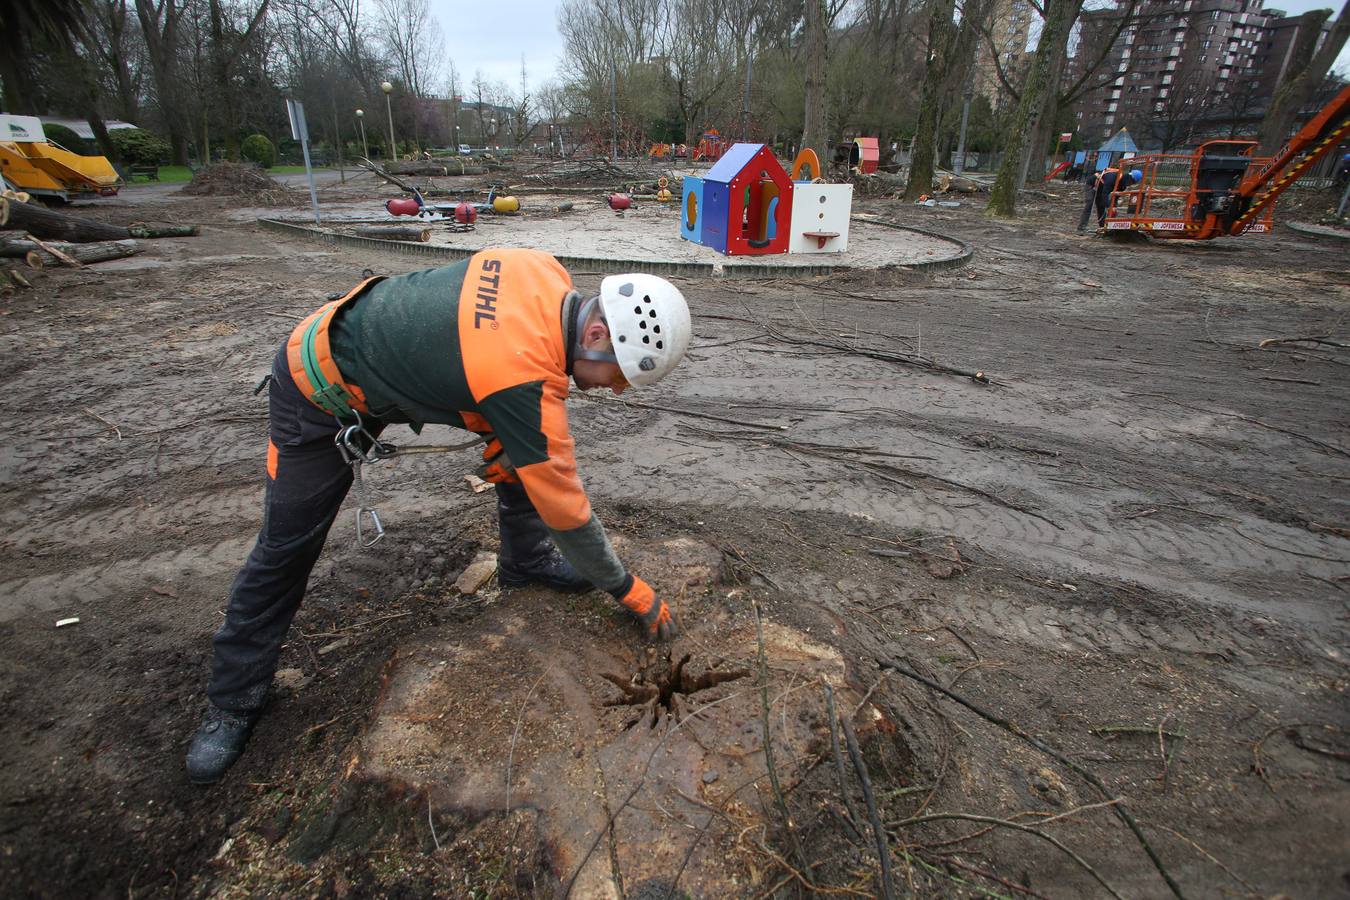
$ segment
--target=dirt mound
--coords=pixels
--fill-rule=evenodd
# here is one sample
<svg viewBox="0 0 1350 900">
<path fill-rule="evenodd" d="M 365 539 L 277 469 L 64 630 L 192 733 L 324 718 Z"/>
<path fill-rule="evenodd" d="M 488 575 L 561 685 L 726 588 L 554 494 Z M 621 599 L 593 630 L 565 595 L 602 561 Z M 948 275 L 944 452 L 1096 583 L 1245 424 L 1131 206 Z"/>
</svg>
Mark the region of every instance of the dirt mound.
<svg viewBox="0 0 1350 900">
<path fill-rule="evenodd" d="M 279 205 L 291 203 L 294 199 L 291 190 L 269 177 L 262 170 L 251 164 L 227 162 L 221 162 L 198 170 L 188 185 L 183 188 L 183 193 L 201 196 L 225 196 L 247 198 L 252 202 L 264 205 Z"/>
</svg>

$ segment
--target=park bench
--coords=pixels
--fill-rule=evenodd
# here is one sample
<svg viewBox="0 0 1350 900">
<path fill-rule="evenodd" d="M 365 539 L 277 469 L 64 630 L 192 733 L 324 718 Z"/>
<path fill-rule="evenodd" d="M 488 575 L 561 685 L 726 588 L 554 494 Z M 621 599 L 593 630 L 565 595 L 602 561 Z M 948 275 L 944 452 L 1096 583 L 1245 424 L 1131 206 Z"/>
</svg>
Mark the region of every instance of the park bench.
<svg viewBox="0 0 1350 900">
<path fill-rule="evenodd" d="M 133 180 L 138 177 L 144 177 L 148 180 L 159 181 L 158 171 L 159 165 L 136 165 L 134 164 L 129 167 L 130 175 Z"/>
</svg>

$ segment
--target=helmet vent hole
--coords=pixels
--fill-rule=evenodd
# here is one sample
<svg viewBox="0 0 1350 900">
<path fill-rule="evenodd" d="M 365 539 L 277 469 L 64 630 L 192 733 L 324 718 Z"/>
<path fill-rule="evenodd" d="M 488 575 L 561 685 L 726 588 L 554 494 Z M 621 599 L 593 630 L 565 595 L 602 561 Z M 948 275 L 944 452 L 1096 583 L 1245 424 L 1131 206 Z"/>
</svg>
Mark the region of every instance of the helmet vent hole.
<svg viewBox="0 0 1350 900">
<path fill-rule="evenodd" d="M 657 318 L 657 313 L 654 309 L 649 311 L 649 316 L 652 318 Z"/>
<path fill-rule="evenodd" d="M 663 349 L 663 342 L 659 340 L 657 340 L 654 346 L 658 349 Z"/>
<path fill-rule="evenodd" d="M 647 330 L 647 323 L 644 319 L 638 323 L 640 329 Z"/>
<path fill-rule="evenodd" d="M 650 337 L 647 335 L 643 335 L 642 337 L 642 341 L 645 345 L 650 343 Z"/>
<path fill-rule="evenodd" d="M 652 303 L 652 299 L 650 295 L 644 295 L 643 302 L 648 304 Z"/>
<path fill-rule="evenodd" d="M 641 315 L 641 307 L 635 307 L 634 312 L 635 315 Z"/>
<path fill-rule="evenodd" d="M 661 332 L 661 328 L 659 324 L 655 325 L 654 324 L 652 329 L 654 333 L 658 334 Z"/>
</svg>

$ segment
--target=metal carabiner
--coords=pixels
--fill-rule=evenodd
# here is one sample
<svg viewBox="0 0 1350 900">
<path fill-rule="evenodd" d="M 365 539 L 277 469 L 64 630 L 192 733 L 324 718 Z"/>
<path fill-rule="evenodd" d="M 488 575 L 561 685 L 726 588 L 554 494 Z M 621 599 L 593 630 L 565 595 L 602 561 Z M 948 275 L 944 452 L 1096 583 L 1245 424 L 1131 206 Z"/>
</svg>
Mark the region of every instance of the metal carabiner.
<svg viewBox="0 0 1350 900">
<path fill-rule="evenodd" d="M 377 512 L 374 508 L 361 505 L 356 511 L 356 532 L 359 546 L 364 549 L 372 548 L 385 536 L 385 532 Z M 364 537 L 363 520 L 364 515 L 369 515 L 374 531 L 374 537 L 367 542 Z"/>
<path fill-rule="evenodd" d="M 397 452 L 397 446 L 391 443 L 381 441 L 366 430 L 359 420 L 357 424 L 344 427 L 335 435 L 335 443 L 344 461 L 350 465 L 358 463 L 375 463 L 394 456 Z"/>
</svg>

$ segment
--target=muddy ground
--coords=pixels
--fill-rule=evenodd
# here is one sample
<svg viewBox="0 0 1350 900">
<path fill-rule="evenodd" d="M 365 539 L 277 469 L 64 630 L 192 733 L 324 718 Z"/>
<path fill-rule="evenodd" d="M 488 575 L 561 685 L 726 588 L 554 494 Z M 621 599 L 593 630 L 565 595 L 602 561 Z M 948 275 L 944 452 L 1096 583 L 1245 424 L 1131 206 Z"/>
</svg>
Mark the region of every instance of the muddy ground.
<svg viewBox="0 0 1350 900">
<path fill-rule="evenodd" d="M 583 479 L 623 555 L 675 605 L 686 632 L 673 650 L 694 677 L 718 671 L 730 679 L 656 708 L 616 705 L 631 677 L 669 675 L 671 660 L 645 648 L 605 596 L 455 591 L 449 585 L 478 552 L 495 550 L 493 502 L 465 484 L 476 454 L 408 457 L 368 475 L 389 536 L 371 552 L 355 548 L 349 511 L 338 521 L 284 652 L 276 699 L 239 766 L 211 790 L 188 785 L 181 759 L 202 711 L 210 635 L 259 521 L 266 404 L 252 392 L 293 322 L 369 269 L 396 273 L 424 265 L 412 257 L 323 247 L 266 233 L 239 217 L 244 201 L 136 191 L 89 213 L 104 218 L 203 222 L 202 237 L 157 241 L 133 260 L 37 273 L 34 289 L 0 298 L 7 439 L 0 447 L 0 894 L 37 897 L 718 896 L 880 895 L 881 858 L 867 803 L 871 795 L 895 892 L 925 896 L 1138 897 L 1199 897 L 1329 897 L 1350 894 L 1350 616 L 1346 316 L 1350 308 L 1350 245 L 1293 234 L 1192 244 L 1116 242 L 1075 235 L 1076 189 L 1031 194 L 1022 223 L 990 222 L 977 203 L 946 211 L 868 199 L 857 210 L 959 236 L 977 248 L 969 266 L 926 274 L 901 269 L 809 280 L 683 281 L 697 336 L 683 369 L 654 389 L 569 403 Z M 989 377 L 989 384 L 895 362 L 917 355 Z M 857 736 L 856 765 L 826 706 L 825 685 Z M 433 427 L 419 438 L 397 428 L 394 441 L 453 443 L 464 435 Z M 350 199 L 373 185 L 326 188 Z M 778 785 L 766 773 L 765 733 Z"/>
</svg>

